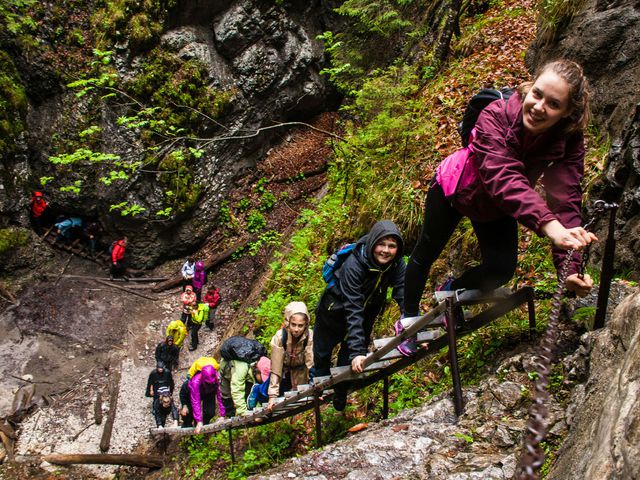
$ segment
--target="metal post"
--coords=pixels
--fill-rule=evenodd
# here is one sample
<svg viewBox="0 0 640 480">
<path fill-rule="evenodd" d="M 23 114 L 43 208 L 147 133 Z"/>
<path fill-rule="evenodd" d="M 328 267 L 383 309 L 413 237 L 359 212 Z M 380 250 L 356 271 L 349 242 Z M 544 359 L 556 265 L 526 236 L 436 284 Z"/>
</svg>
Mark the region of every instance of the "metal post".
<svg viewBox="0 0 640 480">
<path fill-rule="evenodd" d="M 612 204 L 610 212 L 608 234 L 604 248 L 601 271 L 600 285 L 597 302 L 597 308 L 594 320 L 594 329 L 598 329 L 604 326 L 610 290 L 614 267 L 614 259 L 616 243 L 615 236 L 615 218 L 618 206 L 617 204 Z"/>
<path fill-rule="evenodd" d="M 235 457 L 233 445 L 232 429 L 230 427 L 228 430 L 229 448 L 230 448 L 231 462 L 234 463 L 235 463 Z"/>
<path fill-rule="evenodd" d="M 389 377 L 385 375 L 383 379 L 383 410 L 382 412 L 384 420 L 388 418 L 389 410 L 389 397 L 388 399 L 389 391 Z"/>
<path fill-rule="evenodd" d="M 527 293 L 526 298 L 527 296 L 527 303 L 529 326 L 529 334 L 530 340 L 534 338 L 536 331 L 536 318 L 535 313 L 534 292 L 533 288 L 530 288 Z"/>
<path fill-rule="evenodd" d="M 456 311 L 454 298 L 450 297 L 446 299 L 446 310 L 445 310 L 447 333 L 449 348 L 449 354 L 450 368 L 452 377 L 454 394 L 454 404 L 456 416 L 463 414 L 463 402 L 462 391 L 457 360 L 456 335 L 455 331 L 456 321 Z"/>
<path fill-rule="evenodd" d="M 322 431 L 321 426 L 320 403 L 320 394 L 316 392 L 314 395 L 314 409 L 316 424 L 316 443 L 318 449 L 322 446 Z"/>
</svg>

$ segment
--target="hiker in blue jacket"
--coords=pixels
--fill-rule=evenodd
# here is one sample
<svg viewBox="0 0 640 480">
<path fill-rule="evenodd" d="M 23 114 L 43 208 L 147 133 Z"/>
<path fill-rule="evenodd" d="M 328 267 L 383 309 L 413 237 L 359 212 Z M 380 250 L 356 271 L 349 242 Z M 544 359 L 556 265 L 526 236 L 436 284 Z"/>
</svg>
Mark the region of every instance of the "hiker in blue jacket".
<svg viewBox="0 0 640 480">
<path fill-rule="evenodd" d="M 400 231 L 392 221 L 383 220 L 376 223 L 366 235 L 360 238 L 352 252 L 335 272 L 335 285 L 328 284 L 316 308 L 316 317 L 313 348 L 314 358 L 314 377 L 330 375 L 332 350 L 340 343 L 340 350 L 337 365 L 351 365 L 353 372 L 362 372 L 375 319 L 384 309 L 388 288 L 393 288 L 392 295 L 402 310 L 404 295 L 404 277 L 406 265 L 402 257 L 404 244 Z M 333 402 L 336 410 L 341 411 L 346 407 L 347 385 L 337 384 Z"/>
</svg>

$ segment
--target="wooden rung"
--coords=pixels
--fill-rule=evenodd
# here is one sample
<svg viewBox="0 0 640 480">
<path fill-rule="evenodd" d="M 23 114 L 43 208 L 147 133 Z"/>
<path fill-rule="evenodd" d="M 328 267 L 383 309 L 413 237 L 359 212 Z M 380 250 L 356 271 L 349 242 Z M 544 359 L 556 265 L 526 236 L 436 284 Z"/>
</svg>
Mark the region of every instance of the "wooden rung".
<svg viewBox="0 0 640 480">
<path fill-rule="evenodd" d="M 328 376 L 314 377 L 313 380 L 313 384 L 314 386 L 329 380 L 331 377 L 330 375 Z"/>
<path fill-rule="evenodd" d="M 443 334 L 438 330 L 429 330 L 427 331 L 422 331 L 418 332 L 417 337 L 417 343 L 423 343 L 431 341 L 440 337 Z M 374 346 L 377 350 L 385 346 L 390 342 L 396 339 L 396 337 L 385 337 L 387 338 L 374 339 Z"/>
<path fill-rule="evenodd" d="M 385 368 L 390 365 L 390 361 L 379 361 L 373 363 L 366 367 L 363 373 L 380 369 Z M 336 375 L 340 374 L 346 371 L 351 371 L 351 365 L 347 365 L 345 366 L 340 366 L 331 368 L 331 374 Z M 354 376 L 362 375 L 363 374 L 358 374 L 354 373 Z"/>
<path fill-rule="evenodd" d="M 473 304 L 497 302 L 512 294 L 512 292 L 506 288 L 502 287 L 488 292 L 476 289 L 465 290 L 467 289 L 461 289 L 453 291 L 438 291 L 434 292 L 434 297 L 437 302 L 441 302 L 451 297 L 454 297 L 458 303 L 470 305 Z"/>
</svg>

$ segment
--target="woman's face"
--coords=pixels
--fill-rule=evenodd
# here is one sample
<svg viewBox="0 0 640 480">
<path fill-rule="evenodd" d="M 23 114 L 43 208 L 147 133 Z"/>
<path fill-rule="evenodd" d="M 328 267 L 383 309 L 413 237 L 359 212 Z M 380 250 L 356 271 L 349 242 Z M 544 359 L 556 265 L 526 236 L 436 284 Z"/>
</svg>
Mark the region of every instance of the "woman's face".
<svg viewBox="0 0 640 480">
<path fill-rule="evenodd" d="M 397 241 L 394 237 L 390 236 L 391 237 L 385 237 L 378 241 L 375 245 L 373 249 L 373 256 L 376 263 L 381 266 L 387 265 L 389 263 L 394 260 L 398 250 L 398 245 Z"/>
<path fill-rule="evenodd" d="M 306 319 L 304 315 L 298 313 L 291 316 L 289 322 L 289 327 L 292 337 L 296 338 L 300 337 L 304 331 L 306 326 Z"/>
<path fill-rule="evenodd" d="M 569 98 L 570 88 L 567 82 L 555 73 L 551 71 L 545 71 L 538 77 L 526 96 L 523 103 L 523 122 L 526 129 L 533 134 L 539 134 L 546 131 L 564 118 L 568 117 L 571 113 L 569 107 Z"/>
</svg>

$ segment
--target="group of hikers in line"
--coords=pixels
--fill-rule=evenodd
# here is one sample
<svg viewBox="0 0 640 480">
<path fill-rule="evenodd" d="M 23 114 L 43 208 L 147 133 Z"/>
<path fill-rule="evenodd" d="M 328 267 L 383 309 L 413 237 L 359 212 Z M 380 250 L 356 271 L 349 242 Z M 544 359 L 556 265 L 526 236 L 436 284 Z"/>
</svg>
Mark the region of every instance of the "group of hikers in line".
<svg viewBox="0 0 640 480">
<path fill-rule="evenodd" d="M 363 372 L 375 319 L 384 308 L 389 288 L 402 313 L 395 325 L 396 335 L 403 331 L 403 319 L 420 316 L 422 297 L 431 266 L 438 257 L 461 219 L 468 216 L 478 241 L 482 261 L 455 278 L 448 278 L 438 289 L 443 290 L 475 289 L 490 291 L 508 282 L 515 273 L 518 250 L 518 223 L 551 240 L 554 261 L 558 274 L 566 263 L 565 289 L 582 296 L 592 288 L 593 280 L 581 271 L 579 250 L 598 238 L 581 226 L 582 189 L 580 185 L 584 169 L 584 130 L 590 119 L 588 83 L 580 66 L 574 62 L 562 59 L 548 63 L 537 72 L 532 81 L 521 84 L 508 100 L 493 101 L 481 111 L 471 131 L 469 144 L 448 157 L 438 167 L 426 197 L 422 230 L 411 255 L 405 264 L 403 236 L 391 220 L 379 221 L 349 249 L 349 254 L 335 270 L 316 306 L 314 328 L 310 328 L 311 319 L 304 302 L 291 302 L 284 311 L 284 327 L 271 339 L 271 354 L 249 359 L 223 359 L 219 366 L 213 358 L 181 386 L 181 411 L 191 412 L 198 432 L 214 415 L 216 402 L 220 417 L 245 413 L 251 404 L 245 393 L 245 383 L 252 383 L 257 393 L 252 397 L 270 407 L 283 392 L 309 381 L 311 377 L 329 375 L 333 350 L 340 344 L 337 365 L 350 365 L 354 372 Z M 338 411 L 345 409 L 348 384 L 335 385 L 334 406 Z M 417 347 L 415 339 L 408 339 L 397 348 L 404 355 L 414 355 Z M 541 177 L 546 197 L 535 189 Z"/>
<path fill-rule="evenodd" d="M 315 376 L 329 375 L 333 350 L 338 345 L 337 365 L 350 365 L 354 372 L 363 372 L 375 319 L 384 308 L 389 288 L 402 313 L 395 326 L 396 335 L 403 331 L 403 319 L 420 315 L 422 297 L 431 266 L 438 257 L 461 219 L 468 216 L 478 241 L 482 262 L 437 287 L 442 290 L 475 289 L 490 291 L 508 282 L 515 272 L 518 252 L 518 223 L 551 240 L 554 263 L 558 272 L 566 264 L 565 289 L 584 296 L 593 285 L 592 278 L 580 271 L 580 249 L 598 239 L 581 226 L 582 193 L 580 184 L 584 170 L 584 130 L 590 119 L 588 83 L 580 66 L 574 62 L 562 59 L 548 63 L 537 72 L 532 81 L 521 84 L 509 99 L 493 101 L 481 111 L 471 131 L 469 144 L 448 157 L 438 167 L 426 197 L 422 230 L 407 264 L 404 259 L 404 239 L 395 224 L 388 220 L 379 221 L 349 249 L 350 253 L 335 270 L 316 306 L 313 332 L 310 327 L 311 319 L 304 302 L 293 302 L 286 306 L 284 327 L 272 338 L 270 359 L 264 356 L 249 360 L 225 359 L 217 366 L 214 359 L 182 385 L 190 392 L 181 396 L 181 410 L 192 412 L 197 432 L 213 417 L 216 403 L 220 417 L 247 412 L 252 395 L 245 397 L 245 383 L 253 383 L 258 394 L 253 396 L 270 407 L 278 396 Z M 345 409 L 348 385 L 342 383 L 335 386 L 333 404 L 337 411 Z M 414 355 L 417 347 L 415 339 L 408 339 L 397 348 L 404 355 Z M 546 199 L 535 189 L 542 177 Z"/>
<path fill-rule="evenodd" d="M 36 190 L 31 197 L 29 211 L 31 224 L 38 235 L 43 235 L 48 227 L 54 228 L 56 236 L 55 241 L 68 246 L 80 241 L 85 243 L 88 248 L 91 257 L 95 257 L 103 229 L 99 222 L 95 219 L 88 219 L 78 216 L 71 216 L 59 215 L 53 219 L 49 206 L 42 192 Z M 111 279 L 118 278 L 128 281 L 130 273 L 125 256 L 128 240 L 126 236 L 112 242 L 108 248 L 110 264 L 109 274 Z"/>
</svg>

